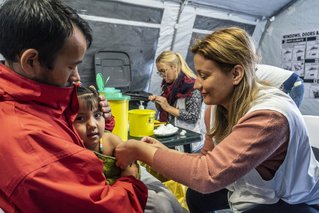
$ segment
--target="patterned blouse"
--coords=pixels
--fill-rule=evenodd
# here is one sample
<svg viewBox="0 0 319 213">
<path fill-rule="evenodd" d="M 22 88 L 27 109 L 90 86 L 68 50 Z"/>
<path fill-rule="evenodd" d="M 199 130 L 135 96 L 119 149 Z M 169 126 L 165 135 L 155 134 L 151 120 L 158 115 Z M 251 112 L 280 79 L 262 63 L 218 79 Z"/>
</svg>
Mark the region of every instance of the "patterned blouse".
<svg viewBox="0 0 319 213">
<path fill-rule="evenodd" d="M 178 117 L 176 117 L 180 120 L 190 123 L 196 123 L 200 115 L 201 111 L 201 107 L 203 99 L 203 98 L 199 90 L 193 90 L 190 97 L 186 97 L 185 102 L 185 109 L 180 109 L 180 113 Z M 171 124 L 174 119 L 174 117 L 170 115 L 169 117 L 169 121 Z"/>
</svg>

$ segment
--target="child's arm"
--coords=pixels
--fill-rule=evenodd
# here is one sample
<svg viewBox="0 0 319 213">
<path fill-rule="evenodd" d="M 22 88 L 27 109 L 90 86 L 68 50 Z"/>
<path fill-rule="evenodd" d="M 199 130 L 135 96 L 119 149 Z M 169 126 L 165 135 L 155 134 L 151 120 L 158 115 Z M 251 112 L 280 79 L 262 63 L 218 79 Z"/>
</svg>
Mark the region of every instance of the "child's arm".
<svg viewBox="0 0 319 213">
<path fill-rule="evenodd" d="M 122 141 L 117 135 L 110 133 L 104 133 L 102 139 L 102 154 L 111 156 L 115 156 L 113 155 L 115 147 L 119 144 L 123 142 Z"/>
<path fill-rule="evenodd" d="M 103 154 L 106 155 L 113 156 L 115 148 L 117 145 L 123 142 L 117 135 L 110 133 L 104 133 L 102 142 L 103 146 Z M 139 171 L 139 165 L 136 163 L 134 163 L 122 170 L 121 174 L 122 178 L 124 176 L 133 176 L 138 179 L 140 178 Z"/>
</svg>

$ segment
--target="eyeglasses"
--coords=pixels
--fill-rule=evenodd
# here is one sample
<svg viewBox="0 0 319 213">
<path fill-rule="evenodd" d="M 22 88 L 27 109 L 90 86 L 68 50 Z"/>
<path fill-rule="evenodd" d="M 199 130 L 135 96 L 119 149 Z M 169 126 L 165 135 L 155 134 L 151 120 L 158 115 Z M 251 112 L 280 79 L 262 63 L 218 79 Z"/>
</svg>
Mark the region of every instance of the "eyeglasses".
<svg viewBox="0 0 319 213">
<path fill-rule="evenodd" d="M 156 73 L 161 77 L 165 77 L 166 72 L 165 74 L 165 72 L 161 72 L 157 71 Z"/>
<path fill-rule="evenodd" d="M 160 69 L 160 70 L 156 72 L 160 77 L 165 77 L 167 72 L 167 69 Z"/>
</svg>

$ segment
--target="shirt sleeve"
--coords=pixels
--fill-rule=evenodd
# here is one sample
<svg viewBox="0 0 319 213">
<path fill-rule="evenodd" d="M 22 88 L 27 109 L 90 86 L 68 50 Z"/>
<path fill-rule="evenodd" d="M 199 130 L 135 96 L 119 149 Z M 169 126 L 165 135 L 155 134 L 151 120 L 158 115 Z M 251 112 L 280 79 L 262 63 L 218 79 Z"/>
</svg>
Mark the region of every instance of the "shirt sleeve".
<svg viewBox="0 0 319 213">
<path fill-rule="evenodd" d="M 180 109 L 179 114 L 180 112 L 178 119 L 191 123 L 196 123 L 199 117 L 201 112 L 202 98 L 201 94 L 199 90 L 193 90 L 190 97 L 186 97 L 185 102 L 185 109 Z"/>
<path fill-rule="evenodd" d="M 110 119 L 106 120 L 105 121 L 105 130 L 107 130 L 111 132 L 112 132 L 115 126 L 115 120 L 113 114 Z"/>
<path fill-rule="evenodd" d="M 153 161 L 153 168 L 157 171 L 165 176 L 181 183 L 193 189 L 203 193 L 210 193 L 224 188 L 249 172 L 250 170 L 255 168 L 268 159 L 280 146 L 286 142 L 289 137 L 289 132 L 288 121 L 283 115 L 278 112 L 267 110 L 260 110 L 245 115 L 234 127 L 230 135 L 229 135 L 211 150 L 206 153 L 203 152 L 199 155 L 178 152 L 174 150 L 166 150 L 160 149 L 156 151 Z"/>
</svg>

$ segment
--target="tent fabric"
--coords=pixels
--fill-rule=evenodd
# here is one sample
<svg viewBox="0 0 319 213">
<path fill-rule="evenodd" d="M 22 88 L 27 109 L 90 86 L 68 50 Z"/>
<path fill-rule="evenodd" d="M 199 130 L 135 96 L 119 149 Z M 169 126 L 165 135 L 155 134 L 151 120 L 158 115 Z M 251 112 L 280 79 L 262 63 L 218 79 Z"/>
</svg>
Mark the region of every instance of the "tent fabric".
<svg viewBox="0 0 319 213">
<path fill-rule="evenodd" d="M 293 0 L 266 0 L 268 1 L 262 0 L 226 0 L 228 1 L 222 0 L 190 0 L 189 3 L 195 3 L 199 5 L 206 5 L 206 6 L 218 8 L 247 14 L 259 17 L 270 17 L 278 11 L 287 4 Z"/>
<path fill-rule="evenodd" d="M 259 53 L 262 57 L 262 63 L 276 66 L 283 67 L 281 59 L 282 36 L 286 34 L 314 30 L 319 30 L 319 19 L 316 18 L 319 11 L 319 1 L 305 0 L 299 0 L 294 4 L 280 14 L 271 22 L 269 26 L 265 31 L 264 35 L 260 42 L 258 50 Z M 319 116 L 319 98 L 313 98 L 311 92 L 315 89 L 319 91 L 319 82 L 315 83 L 304 83 L 305 89 L 304 99 L 300 107 L 302 114 L 307 115 L 315 115 Z M 318 74 L 317 79 L 319 79 L 319 71 Z"/>
<path fill-rule="evenodd" d="M 79 66 L 79 71 L 84 85 L 95 84 L 95 76 L 93 58 L 96 51 L 123 51 L 129 54 L 131 59 L 132 79 L 129 91 L 143 91 L 155 94 L 160 94 L 160 83 L 162 79 L 156 73 L 155 59 L 163 50 L 171 50 L 180 52 L 190 66 L 193 67 L 193 57 L 189 50 L 195 40 L 210 33 L 219 27 L 238 26 L 245 28 L 251 35 L 261 57 L 261 63 L 282 67 L 281 60 L 281 49 L 282 35 L 289 32 L 308 30 L 318 30 L 319 20 L 314 18 L 319 12 L 319 2 L 308 0 L 209 0 L 138 0 L 134 1 L 128 0 L 107 1 L 99 0 L 64 0 L 67 4 L 76 9 L 81 16 L 88 21 L 93 30 L 93 42 L 83 61 Z M 303 114 L 319 115 L 319 98 L 314 99 L 305 97 L 301 110 Z M 319 84 L 305 84 L 305 89 L 319 90 Z M 0 54 L 0 60 L 4 59 Z M 151 104 L 149 108 L 155 108 Z M 1 4 L 5 0 L 0 0 Z"/>
</svg>

